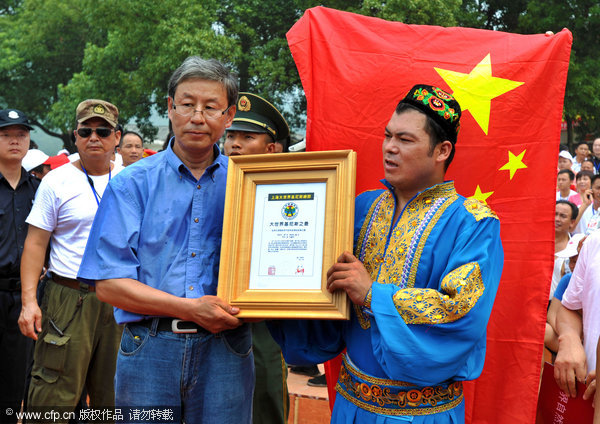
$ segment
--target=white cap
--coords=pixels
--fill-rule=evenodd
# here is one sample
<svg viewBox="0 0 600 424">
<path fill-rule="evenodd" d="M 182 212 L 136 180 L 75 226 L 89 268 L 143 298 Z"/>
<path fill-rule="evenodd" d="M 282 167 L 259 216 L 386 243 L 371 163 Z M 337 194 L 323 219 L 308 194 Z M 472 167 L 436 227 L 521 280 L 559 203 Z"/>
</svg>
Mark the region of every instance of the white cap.
<svg viewBox="0 0 600 424">
<path fill-rule="evenodd" d="M 40 150 L 38 149 L 29 149 L 22 161 L 22 165 L 24 169 L 28 172 L 40 165 L 41 165 L 47 160 L 49 156 Z"/>
<path fill-rule="evenodd" d="M 289 146 L 288 149 L 291 152 L 305 151 L 306 147 L 306 139 L 304 139 L 294 144 Z"/>
<path fill-rule="evenodd" d="M 74 162 L 80 158 L 79 153 L 73 153 L 68 155 L 69 162 Z"/>
<path fill-rule="evenodd" d="M 566 248 L 556 253 L 555 252 L 555 256 L 562 258 L 569 258 L 578 254 L 578 248 L 580 241 L 586 236 L 581 233 L 575 233 L 570 239 L 568 243 Z"/>
<path fill-rule="evenodd" d="M 573 162 L 573 158 L 570 153 L 566 150 L 563 150 L 559 152 L 559 157 L 562 157 L 567 159 Z"/>
</svg>

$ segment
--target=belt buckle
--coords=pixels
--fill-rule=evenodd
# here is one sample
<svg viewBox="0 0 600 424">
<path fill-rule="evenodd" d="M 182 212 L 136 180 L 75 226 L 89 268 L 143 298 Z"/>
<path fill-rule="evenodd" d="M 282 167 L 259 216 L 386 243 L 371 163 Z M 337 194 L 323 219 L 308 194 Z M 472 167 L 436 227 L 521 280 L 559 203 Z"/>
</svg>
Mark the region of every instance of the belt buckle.
<svg viewBox="0 0 600 424">
<path fill-rule="evenodd" d="M 171 329 L 173 333 L 180 334 L 193 334 L 198 332 L 198 328 L 179 328 L 179 323 L 182 322 L 190 322 L 179 319 L 173 319 L 171 325 Z"/>
</svg>

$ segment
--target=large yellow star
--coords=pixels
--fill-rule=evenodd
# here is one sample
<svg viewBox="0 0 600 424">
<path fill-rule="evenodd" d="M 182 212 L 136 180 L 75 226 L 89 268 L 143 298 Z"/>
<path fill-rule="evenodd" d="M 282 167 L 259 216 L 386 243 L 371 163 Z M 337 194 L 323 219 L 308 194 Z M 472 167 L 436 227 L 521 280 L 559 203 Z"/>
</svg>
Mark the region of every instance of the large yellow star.
<svg viewBox="0 0 600 424">
<path fill-rule="evenodd" d="M 510 151 L 508 152 L 509 158 L 508 162 L 498 170 L 509 170 L 509 175 L 511 180 L 518 169 L 524 169 L 528 167 L 522 161 L 522 160 L 526 151 L 527 150 L 523 150 L 517 157 Z"/>
<path fill-rule="evenodd" d="M 461 106 L 462 111 L 469 110 L 471 114 L 486 135 L 488 134 L 491 104 L 492 99 L 518 87 L 524 83 L 507 79 L 492 77 L 491 55 L 489 54 L 467 74 L 438 68 L 434 68 L 452 90 L 454 96 Z"/>
<path fill-rule="evenodd" d="M 483 193 L 479 185 L 477 185 L 475 192 L 472 196 L 469 197 L 480 201 L 486 204 L 487 204 L 487 198 L 489 198 L 494 192 L 492 191 Z"/>
</svg>

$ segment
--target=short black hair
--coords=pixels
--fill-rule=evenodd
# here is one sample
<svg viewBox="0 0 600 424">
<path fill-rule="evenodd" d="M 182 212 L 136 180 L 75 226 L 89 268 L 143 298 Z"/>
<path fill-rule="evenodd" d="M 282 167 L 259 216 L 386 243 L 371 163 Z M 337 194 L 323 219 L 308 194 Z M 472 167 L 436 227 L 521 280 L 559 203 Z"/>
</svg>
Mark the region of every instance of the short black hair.
<svg viewBox="0 0 600 424">
<path fill-rule="evenodd" d="M 587 157 L 583 159 L 582 163 L 585 162 L 589 162 L 593 164 L 593 160 L 591 158 Z"/>
<path fill-rule="evenodd" d="M 563 169 L 559 171 L 557 175 L 566 174 L 564 173 L 568 174 L 569 179 L 572 181 L 575 179 L 575 175 L 572 170 L 568 169 Z"/>
<path fill-rule="evenodd" d="M 586 177 L 587 176 L 591 181 L 594 175 L 594 174 L 592 171 L 582 170 L 576 174 L 576 180 L 578 181 L 584 177 Z"/>
<path fill-rule="evenodd" d="M 42 174 L 44 170 L 44 166 L 49 166 L 47 165 L 41 164 L 36 167 L 32 168 L 29 172 L 31 173 L 36 172 Z"/>
<path fill-rule="evenodd" d="M 556 205 L 563 204 L 564 204 L 568 205 L 571 209 L 571 220 L 573 220 L 577 219 L 577 218 L 579 211 L 577 206 L 573 203 L 567 200 L 560 199 L 562 200 L 556 200 Z"/>
<path fill-rule="evenodd" d="M 134 131 L 127 130 L 123 132 L 122 132 L 118 147 L 121 148 L 122 148 L 122 144 L 124 139 L 126 135 L 131 134 L 135 135 L 135 136 L 139 137 L 142 142 L 142 146 L 143 148 L 144 141 L 143 137 L 138 133 Z"/>
</svg>

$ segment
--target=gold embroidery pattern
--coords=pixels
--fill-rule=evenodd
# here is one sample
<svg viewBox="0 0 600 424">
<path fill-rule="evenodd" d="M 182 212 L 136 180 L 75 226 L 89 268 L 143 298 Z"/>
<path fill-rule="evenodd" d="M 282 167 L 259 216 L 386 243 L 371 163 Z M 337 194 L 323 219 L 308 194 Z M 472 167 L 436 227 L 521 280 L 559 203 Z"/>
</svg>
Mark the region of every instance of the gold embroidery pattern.
<svg viewBox="0 0 600 424">
<path fill-rule="evenodd" d="M 457 268 L 445 276 L 441 284 L 441 292 L 434 289 L 401 289 L 394 294 L 394 303 L 399 313 L 407 324 L 439 324 L 453 322 L 461 318 L 470 311 L 484 292 L 484 286 L 479 266 L 475 261 Z"/>
<path fill-rule="evenodd" d="M 498 219 L 497 214 L 486 204 L 476 199 L 470 198 L 466 198 L 463 204 L 466 210 L 470 213 L 475 217 L 476 221 L 480 221 L 482 219 L 490 217 L 493 218 Z"/>
<path fill-rule="evenodd" d="M 390 415 L 427 415 L 449 410 L 458 405 L 463 400 L 463 387 L 460 381 L 444 385 L 420 387 L 404 382 L 378 378 L 366 375 L 355 368 L 347 362 L 345 355 L 336 386 L 336 391 L 349 401 L 361 408 L 376 413 Z"/>
<path fill-rule="evenodd" d="M 412 261 L 408 277 L 406 281 L 406 287 L 414 287 L 418 267 L 423 249 L 428 238 L 431 232 L 444 212 L 459 196 L 455 193 L 440 205 L 435 214 L 428 223 L 419 240 L 419 244 L 415 250 L 414 257 Z"/>
<path fill-rule="evenodd" d="M 377 237 L 380 235 L 375 233 L 382 230 L 381 228 L 385 222 L 391 223 L 393 216 L 394 201 L 393 197 L 389 191 L 384 191 L 372 204 L 368 213 L 366 216 L 356 244 L 354 253 L 356 257 L 361 259 L 372 280 L 377 281 L 378 266 L 379 260 L 373 257 L 373 252 L 384 251 L 385 247 L 385 236 L 389 231 L 389 227 L 383 230 L 384 237 Z M 370 328 L 370 320 L 364 313 L 361 307 L 355 304 L 352 304 L 362 329 L 366 329 Z M 362 255 L 361 250 L 371 253 L 371 259 L 367 260 Z M 378 243 L 383 243 L 383 246 L 377 246 Z M 372 223 L 370 221 L 377 221 Z"/>
<path fill-rule="evenodd" d="M 355 256 L 363 261 L 369 272 L 372 278 L 375 279 L 378 268 L 379 259 L 366 260 L 366 254 L 369 253 L 373 257 L 373 253 L 385 248 L 385 244 L 386 236 L 389 231 L 389 227 L 393 218 L 394 199 L 389 191 L 385 191 L 373 202 L 365 219 L 358 238 L 355 250 Z M 383 237 L 379 234 L 373 234 L 384 229 Z M 376 246 L 382 242 L 384 246 Z M 384 226 L 388 228 L 381 228 Z"/>
<path fill-rule="evenodd" d="M 370 328 L 370 320 L 363 311 L 363 309 L 357 305 L 353 303 L 353 307 L 359 323 L 362 329 L 366 329 Z"/>
<path fill-rule="evenodd" d="M 366 217 L 360 232 L 354 254 L 361 259 L 373 281 L 397 285 L 402 288 L 413 287 L 420 257 L 428 236 L 433 228 L 449 205 L 459 198 L 451 181 L 433 187 L 421 193 L 406 206 L 396 226 L 390 234 L 390 228 L 392 224 L 395 201 L 391 192 L 387 190 L 380 195 L 373 203 Z M 354 309 L 361 327 L 365 329 L 370 328 L 370 321 L 360 308 L 354 305 Z"/>
<path fill-rule="evenodd" d="M 370 309 L 371 308 L 372 294 L 372 287 L 370 287 L 365 298 L 363 307 L 366 308 Z"/>
</svg>

